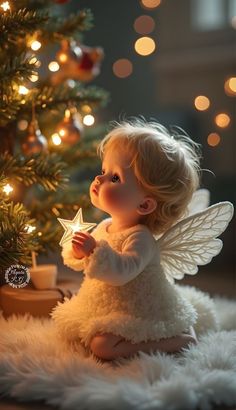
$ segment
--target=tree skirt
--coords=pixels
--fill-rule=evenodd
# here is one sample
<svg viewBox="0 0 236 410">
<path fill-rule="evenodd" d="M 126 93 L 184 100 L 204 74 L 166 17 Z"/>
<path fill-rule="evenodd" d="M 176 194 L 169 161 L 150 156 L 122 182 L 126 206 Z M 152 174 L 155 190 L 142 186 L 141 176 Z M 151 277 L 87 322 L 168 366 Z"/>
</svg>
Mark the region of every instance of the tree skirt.
<svg viewBox="0 0 236 410">
<path fill-rule="evenodd" d="M 220 298 L 215 299 L 221 326 L 221 331 L 207 334 L 201 337 L 197 346 L 193 346 L 182 353 L 174 356 L 162 354 L 141 354 L 132 359 L 125 359 L 110 363 L 101 363 L 80 347 L 75 350 L 57 340 L 53 322 L 49 319 L 35 319 L 30 316 L 18 317 L 12 317 L 6 320 L 0 315 L 0 395 L 13 398 L 18 401 L 43 401 L 47 404 L 65 409 L 125 410 L 129 409 L 140 410 L 211 409 L 215 405 L 236 405 L 236 302 Z"/>
</svg>

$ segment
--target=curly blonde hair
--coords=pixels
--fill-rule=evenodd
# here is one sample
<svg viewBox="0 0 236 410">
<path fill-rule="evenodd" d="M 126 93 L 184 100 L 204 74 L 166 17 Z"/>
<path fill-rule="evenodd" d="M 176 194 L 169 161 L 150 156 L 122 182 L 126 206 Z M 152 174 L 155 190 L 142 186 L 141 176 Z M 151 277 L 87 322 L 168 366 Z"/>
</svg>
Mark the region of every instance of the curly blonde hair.
<svg viewBox="0 0 236 410">
<path fill-rule="evenodd" d="M 199 160 L 199 145 L 194 142 L 186 135 L 171 135 L 165 127 L 156 122 L 147 122 L 142 119 L 135 119 L 135 120 L 116 122 L 114 127 L 104 138 L 98 146 L 98 153 L 102 159 L 107 150 L 114 149 L 122 152 L 126 152 L 131 158 L 130 166 L 133 170 L 138 182 L 147 194 L 156 200 L 157 206 L 155 210 L 151 213 L 142 217 L 141 222 L 145 224 L 155 234 L 159 234 L 165 231 L 184 215 L 194 192 L 199 187 L 199 175 L 200 171 Z"/>
</svg>

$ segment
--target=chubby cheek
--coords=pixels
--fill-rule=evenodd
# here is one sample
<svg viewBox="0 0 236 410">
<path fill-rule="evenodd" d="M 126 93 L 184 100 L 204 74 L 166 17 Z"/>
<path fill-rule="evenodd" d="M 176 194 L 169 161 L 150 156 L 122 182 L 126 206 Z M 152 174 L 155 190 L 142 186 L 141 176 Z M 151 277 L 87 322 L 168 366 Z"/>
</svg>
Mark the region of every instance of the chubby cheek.
<svg viewBox="0 0 236 410">
<path fill-rule="evenodd" d="M 104 204 L 105 205 L 111 209 L 116 210 L 114 209 L 121 210 L 121 208 L 128 208 L 131 200 L 131 198 L 129 194 L 126 189 L 125 189 L 120 185 L 116 184 L 118 185 L 114 185 L 114 187 L 104 188 L 101 193 L 102 195 L 102 200 Z"/>
</svg>

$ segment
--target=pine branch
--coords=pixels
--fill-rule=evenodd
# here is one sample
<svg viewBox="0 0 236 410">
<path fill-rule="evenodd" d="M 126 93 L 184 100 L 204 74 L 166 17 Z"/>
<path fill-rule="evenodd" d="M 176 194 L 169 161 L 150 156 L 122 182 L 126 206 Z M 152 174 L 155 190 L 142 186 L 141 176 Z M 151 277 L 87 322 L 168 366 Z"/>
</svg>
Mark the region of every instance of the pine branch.
<svg viewBox="0 0 236 410">
<path fill-rule="evenodd" d="M 75 88 L 70 88 L 66 83 L 55 87 L 49 86 L 44 86 L 42 89 L 38 88 L 31 92 L 23 98 L 16 90 L 11 90 L 9 85 L 8 90 L 4 92 L 2 100 L 0 100 L 0 126 L 3 126 L 26 113 L 28 113 L 31 117 L 32 109 L 32 103 L 34 102 L 36 114 L 41 114 L 43 110 L 56 110 L 65 109 L 68 105 L 70 103 L 80 106 L 87 104 L 94 110 L 98 107 L 106 105 L 109 99 L 109 94 L 104 90 L 94 86 L 90 86 L 85 89 L 80 83 L 76 83 Z"/>
<path fill-rule="evenodd" d="M 7 153 L 0 155 L 0 174 L 3 173 L 10 180 L 15 180 L 22 183 L 27 186 L 37 183 L 41 185 L 45 190 L 50 191 L 50 190 L 54 191 L 60 187 L 64 187 L 68 180 L 65 170 L 67 166 L 66 165 L 57 154 L 38 154 L 29 158 L 25 158 L 19 155 L 14 157 Z"/>
<path fill-rule="evenodd" d="M 27 33 L 32 33 L 39 28 L 42 28 L 42 25 L 47 21 L 49 17 L 46 13 L 43 14 L 39 12 L 34 11 L 30 11 L 26 9 L 21 9 L 17 11 L 10 13 L 0 14 L 0 48 L 4 49 L 8 49 L 11 45 L 17 45 L 17 41 L 19 41 L 19 37 L 25 37 Z"/>
<path fill-rule="evenodd" d="M 81 32 L 90 30 L 93 26 L 93 15 L 90 9 L 85 9 L 80 11 L 76 14 L 72 14 L 65 19 L 59 18 L 54 18 L 54 22 L 58 27 L 54 27 L 53 34 L 54 38 L 56 37 L 61 38 L 72 37 L 76 39 L 77 38 L 76 34 L 80 34 Z M 50 27 L 48 24 L 46 28 L 49 27 L 49 32 L 52 32 L 53 25 L 52 27 L 50 20 Z"/>
<path fill-rule="evenodd" d="M 36 112 L 42 110 L 42 108 L 51 110 L 56 108 L 62 105 L 66 107 L 70 101 L 78 106 L 88 104 L 94 109 L 98 106 L 104 106 L 107 102 L 109 94 L 104 90 L 94 86 L 92 86 L 85 88 L 78 82 L 73 89 L 66 84 L 62 84 L 58 86 L 46 86 L 41 89 L 37 90 L 34 95 L 35 106 Z M 32 106 L 32 101 L 28 100 L 24 106 L 24 110 L 30 110 Z"/>
<path fill-rule="evenodd" d="M 26 264 L 30 262 L 30 252 L 39 249 L 39 245 L 37 243 L 37 237 L 35 232 L 27 233 L 27 225 L 31 225 L 35 223 L 35 221 L 29 217 L 29 214 L 22 204 L 14 204 L 11 202 L 2 202 L 0 206 L 0 268 L 5 269 L 15 263 L 21 263 Z"/>
<path fill-rule="evenodd" d="M 19 56 L 8 59 L 6 63 L 1 64 L 0 69 L 0 91 L 2 95 L 5 94 L 7 95 L 7 89 L 10 88 L 10 92 L 14 90 L 14 83 L 18 84 L 23 82 L 23 80 L 29 79 L 31 75 L 35 73 L 35 64 L 37 60 L 34 56 L 26 57 L 25 53 Z"/>
</svg>

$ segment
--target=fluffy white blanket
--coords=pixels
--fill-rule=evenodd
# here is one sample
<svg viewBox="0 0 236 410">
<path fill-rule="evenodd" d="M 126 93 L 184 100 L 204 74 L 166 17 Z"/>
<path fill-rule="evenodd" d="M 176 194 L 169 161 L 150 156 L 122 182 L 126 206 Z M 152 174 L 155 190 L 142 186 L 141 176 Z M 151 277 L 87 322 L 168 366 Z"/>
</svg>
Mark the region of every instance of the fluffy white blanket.
<svg viewBox="0 0 236 410">
<path fill-rule="evenodd" d="M 6 320 L 0 315 L 0 395 L 12 397 L 20 401 L 32 401 L 43 400 L 48 404 L 66 409 L 124 410 L 128 409 L 143 410 L 211 409 L 216 405 L 236 405 L 236 302 L 217 298 L 216 303 L 221 325 L 221 331 L 207 334 L 201 337 L 198 345 L 192 347 L 181 354 L 174 356 L 162 354 L 149 355 L 141 354 L 131 360 L 121 360 L 114 363 L 100 363 L 79 347 L 76 351 L 63 344 L 58 342 L 52 321 L 36 319 L 29 316 L 21 317 L 12 317 Z"/>
</svg>

